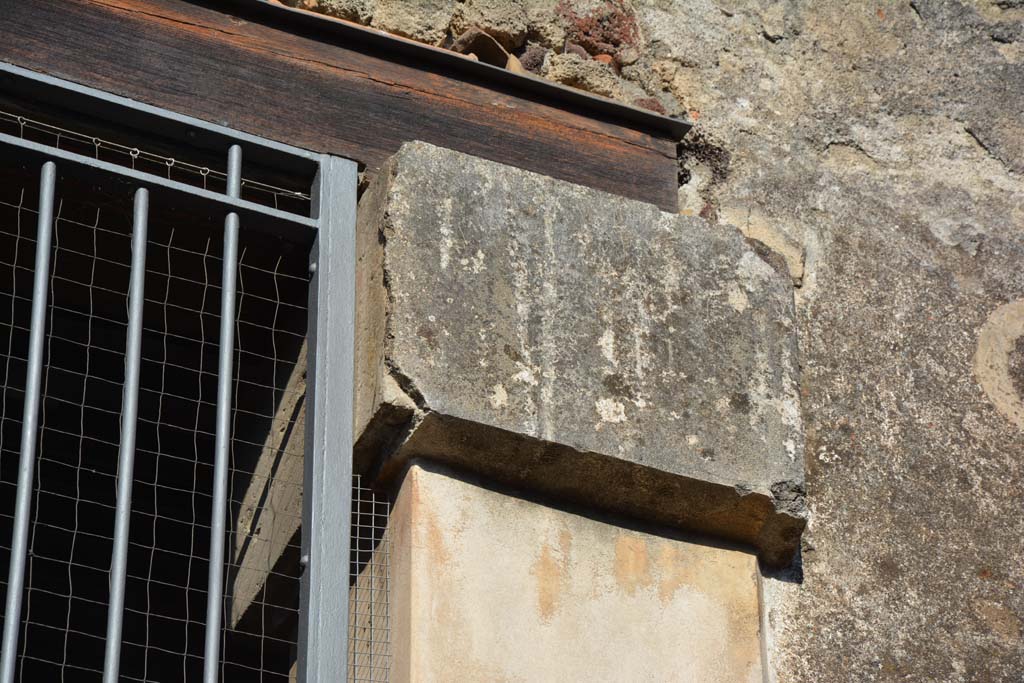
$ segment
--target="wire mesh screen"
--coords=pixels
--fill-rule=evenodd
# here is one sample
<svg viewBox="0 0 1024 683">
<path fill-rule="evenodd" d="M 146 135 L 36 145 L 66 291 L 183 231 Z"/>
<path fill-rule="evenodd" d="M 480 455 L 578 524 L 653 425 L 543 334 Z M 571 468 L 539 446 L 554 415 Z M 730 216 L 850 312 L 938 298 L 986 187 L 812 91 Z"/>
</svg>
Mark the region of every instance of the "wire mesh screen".
<svg viewBox="0 0 1024 683">
<path fill-rule="evenodd" d="M 23 206 L 24 198 L 20 187 L 6 186 L 0 196 L 0 300 L 0 409 L 0 566 L 6 567 L 10 559 L 10 544 L 13 526 L 17 473 L 26 371 L 32 282 L 29 272 L 34 259 L 35 241 L 22 236 L 22 223 L 26 220 L 30 226 L 34 221 L 33 212 Z M 6 600 L 7 586 L 7 575 L 4 571 L 0 576 L 0 599 Z"/>
<path fill-rule="evenodd" d="M 180 150 L 141 148 L 124 141 L 126 134 L 121 130 L 119 140 L 111 140 L 56 125 L 48 121 L 38 120 L 22 113 L 0 109 L 0 132 L 108 162 L 217 192 L 225 192 L 227 174 L 223 169 L 215 167 L 223 160 L 206 158 L 186 159 L 180 158 Z M 301 183 L 286 188 L 251 178 L 243 178 L 241 184 L 241 197 L 257 203 L 308 216 L 310 204 L 310 193 L 299 189 Z"/>
<path fill-rule="evenodd" d="M 389 680 L 391 655 L 390 646 L 390 542 L 389 525 L 390 503 L 386 496 L 364 485 L 360 476 L 356 475 L 353 482 L 353 493 L 349 614 L 349 680 L 353 682 L 376 682 Z"/>
<path fill-rule="evenodd" d="M 114 209 L 104 219 L 111 228 L 100 226 L 100 212 L 59 201 L 54 226 L 47 322 L 50 333 L 46 339 L 37 463 L 24 597 L 19 672 L 22 680 L 67 680 L 103 670 L 94 655 L 102 652 L 106 615 L 106 578 L 112 541 L 114 484 L 116 469 L 126 315 L 127 286 L 125 261 L 125 233 L 116 229 L 123 220 Z M 36 213 L 25 204 L 26 192 L 21 190 L 18 201 L 19 221 L 2 229 L 18 243 L 30 243 Z M 12 267 L 30 277 L 33 270 L 31 261 L 22 261 L 21 249 Z"/>
<path fill-rule="evenodd" d="M 96 196 L 91 188 L 61 187 L 54 226 L 38 449 L 17 674 L 21 681 L 99 680 L 102 672 L 114 514 L 127 316 L 131 221 L 131 196 Z M 222 227 L 188 218 L 173 221 L 150 218 L 136 450 L 126 586 L 121 679 L 147 681 L 191 681 L 201 677 L 206 603 L 219 323 Z M 308 246 L 243 232 L 240 237 L 227 558 L 221 666 L 223 680 L 288 680 L 295 657 L 299 579 Z M 4 312 L 0 351 L 4 383 L 0 406 L 0 563 L 7 566 L 20 435 L 36 217 L 32 178 L 4 183 L 0 201 L 0 305 Z"/>
<path fill-rule="evenodd" d="M 14 509 L 27 359 L 29 314 L 32 283 L 29 271 L 34 259 L 35 241 L 22 236 L 21 222 L 34 223 L 34 214 L 23 205 L 24 199 L 21 187 L 6 186 L 0 196 L 0 307 L 0 416 L 0 566 L 6 567 L 9 561 Z M 5 572 L 0 575 L 0 599 L 6 599 L 7 587 L 7 576 Z"/>
<path fill-rule="evenodd" d="M 235 397 L 230 483 L 232 493 L 230 511 L 232 535 L 228 569 L 227 614 L 222 663 L 226 680 L 233 669 L 241 675 L 253 661 L 260 661 L 260 671 L 269 671 L 268 662 L 287 659 L 295 645 L 299 591 L 302 503 L 306 353 L 305 337 L 308 276 L 306 254 L 297 252 L 288 255 L 245 244 L 240 250 Z M 245 657 L 240 662 L 234 653 Z"/>
<path fill-rule="evenodd" d="M 3 671 L 22 681 L 97 681 L 107 672 L 128 681 L 193 681 L 207 674 L 229 681 L 294 681 L 299 657 L 340 679 L 345 667 L 344 601 L 348 601 L 349 680 L 387 681 L 390 657 L 388 500 L 353 480 L 350 569 L 344 568 L 346 530 L 310 526 L 308 557 L 302 556 L 303 479 L 331 481 L 349 465 L 331 442 L 326 455 L 306 463 L 307 324 L 326 329 L 329 320 L 307 312 L 307 302 L 332 292 L 332 324 L 352 326 L 351 284 L 329 285 L 326 273 L 346 271 L 353 256 L 356 164 L 246 137 L 197 121 L 108 102 L 104 93 L 73 93 L 43 77 L 12 76 L 0 65 L 0 194 L 0 565 L 0 598 L 11 597 L 5 608 Z M 313 368 L 322 396 L 351 397 L 351 373 L 322 365 Z M 350 499 L 311 489 L 309 507 L 337 520 Z M 312 451 L 322 454 L 334 408 L 318 403 Z M 309 258 L 318 229 L 334 229 L 315 254 L 327 267 L 311 280 Z M 322 353 L 348 354 L 353 340 L 319 333 L 310 338 L 344 341 L 319 347 Z M 339 200 L 317 218 L 307 218 L 336 188 Z M 36 236 L 50 242 L 49 253 L 36 254 Z M 347 427 L 332 436 L 335 442 L 351 438 Z M 241 148 L 254 152 L 242 172 Z M 299 582 L 308 563 L 309 581 Z"/>
</svg>

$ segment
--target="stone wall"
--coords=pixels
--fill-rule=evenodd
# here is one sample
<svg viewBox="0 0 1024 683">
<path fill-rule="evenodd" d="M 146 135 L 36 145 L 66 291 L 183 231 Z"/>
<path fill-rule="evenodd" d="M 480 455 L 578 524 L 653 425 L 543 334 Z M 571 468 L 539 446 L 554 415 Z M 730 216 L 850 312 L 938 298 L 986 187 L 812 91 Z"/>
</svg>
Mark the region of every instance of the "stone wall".
<svg viewBox="0 0 1024 683">
<path fill-rule="evenodd" d="M 1024 519 L 1021 515 L 1024 395 L 1024 185 L 1024 5 L 1017 0 L 879 2 L 712 0 L 677 1 L 439 0 L 306 0 L 320 9 L 435 44 L 447 44 L 468 25 L 482 26 L 516 54 L 525 67 L 555 80 L 634 104 L 690 117 L 697 127 L 682 147 L 681 208 L 764 242 L 784 257 L 795 289 L 802 360 L 801 405 L 807 430 L 806 463 L 810 526 L 804 535 L 802 563 L 764 587 L 772 675 L 779 681 L 887 680 L 924 681 L 1018 680 L 1024 664 Z"/>
<path fill-rule="evenodd" d="M 622 520 L 582 515 L 490 489 L 431 462 L 413 462 L 392 511 L 391 624 L 395 648 L 389 681 L 415 682 L 675 681 L 710 683 L 758 683 L 762 680 L 756 559 L 746 551 L 722 545 L 709 545 L 655 528 L 622 527 Z"/>
<path fill-rule="evenodd" d="M 764 673 L 758 567 L 789 568 L 807 520 L 793 285 L 784 262 L 759 243 L 695 217 L 661 212 L 654 206 L 420 142 L 405 143 L 364 191 L 358 207 L 357 371 L 355 468 L 399 494 L 388 522 L 394 545 L 389 591 L 394 614 L 392 680 L 624 681 L 628 680 L 761 681 Z M 352 592 L 371 593 L 373 565 L 361 572 Z M 374 627 L 377 611 L 355 611 L 359 631 Z"/>
<path fill-rule="evenodd" d="M 358 270 L 366 276 L 358 295 L 359 325 L 356 470 L 374 469 L 377 479 L 395 479 L 412 457 L 437 459 L 535 493 L 753 546 L 768 567 L 788 566 L 797 552 L 800 534 L 805 526 L 803 436 L 798 397 L 798 362 L 792 288 L 780 260 L 772 266 L 735 230 L 720 230 L 701 218 L 662 213 L 655 206 L 414 141 L 395 154 L 360 200 L 359 243 L 378 245 L 379 258 L 365 251 Z M 376 278 L 386 293 L 386 306 L 373 283 Z"/>
</svg>

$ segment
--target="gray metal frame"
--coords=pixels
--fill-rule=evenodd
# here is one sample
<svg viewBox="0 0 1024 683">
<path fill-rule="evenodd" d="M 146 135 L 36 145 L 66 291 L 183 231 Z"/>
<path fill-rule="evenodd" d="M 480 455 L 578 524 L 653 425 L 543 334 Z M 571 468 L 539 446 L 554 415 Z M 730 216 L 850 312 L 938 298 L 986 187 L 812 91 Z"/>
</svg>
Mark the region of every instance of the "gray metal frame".
<svg viewBox="0 0 1024 683">
<path fill-rule="evenodd" d="M 310 258 L 306 433 L 302 533 L 303 572 L 300 599 L 299 681 L 344 681 L 347 675 L 348 583 L 352 472 L 351 456 L 354 358 L 356 163 L 305 151 L 0 63 L 0 76 L 14 78 L 23 92 L 64 97 L 63 105 L 109 116 L 111 120 L 135 120 L 194 145 L 196 138 L 229 152 L 228 193 L 221 194 L 0 133 L 0 147 L 21 161 L 42 166 L 30 338 L 14 532 L 8 579 L 0 683 L 13 683 L 19 633 L 36 444 L 47 305 L 54 195 L 58 168 L 62 177 L 80 175 L 126 184 L 135 193 L 125 377 L 104 675 L 108 683 L 118 678 L 134 456 L 147 217 L 183 199 L 226 217 L 213 506 L 204 680 L 218 680 L 223 602 L 225 517 L 230 429 L 237 239 L 239 230 L 254 229 L 307 237 L 314 232 Z M 283 169 L 317 166 L 311 217 L 303 217 L 238 199 L 243 146 L 247 157 L 281 162 Z"/>
<path fill-rule="evenodd" d="M 311 285 L 309 292 L 309 311 L 318 311 L 308 330 L 307 425 L 304 470 L 302 561 L 305 567 L 300 596 L 299 649 L 308 656 L 299 659 L 299 681 L 346 681 L 348 656 L 347 634 L 348 622 L 348 576 L 351 512 L 352 457 L 339 457 L 338 444 L 353 444 L 354 321 L 355 243 L 356 193 L 337 193 L 335 187 L 355 187 L 358 171 L 353 163 L 331 157 L 322 162 L 315 187 L 314 207 L 325 228 L 320 230 L 310 256 Z M 345 597 L 343 601 L 330 599 L 337 594 Z M 342 488 L 348 495 L 339 497 Z"/>
</svg>

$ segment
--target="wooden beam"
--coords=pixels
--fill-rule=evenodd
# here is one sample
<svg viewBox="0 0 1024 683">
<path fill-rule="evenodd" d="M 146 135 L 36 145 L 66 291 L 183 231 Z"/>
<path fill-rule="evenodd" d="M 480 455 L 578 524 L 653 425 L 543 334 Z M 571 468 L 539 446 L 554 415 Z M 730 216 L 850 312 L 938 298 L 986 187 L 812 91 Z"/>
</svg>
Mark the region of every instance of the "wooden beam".
<svg viewBox="0 0 1024 683">
<path fill-rule="evenodd" d="M 302 517 L 303 465 L 307 355 L 306 345 L 304 341 L 299 356 L 291 373 L 252 475 L 241 496 L 233 536 L 234 544 L 231 564 L 235 567 L 227 594 L 231 597 L 229 627 L 236 628 L 253 606 L 269 600 L 266 596 L 267 587 L 274 582 L 281 558 L 290 550 L 297 554 L 296 540 Z"/>
<path fill-rule="evenodd" d="M 531 90 L 527 81 L 498 83 L 433 60 L 420 60 L 413 52 L 382 49 L 326 29 L 297 28 L 283 18 L 275 23 L 262 4 L 232 5 L 229 12 L 181 0 L 0 0 L 0 60 L 308 149 L 357 159 L 371 175 L 406 140 L 424 141 L 676 210 L 677 174 L 675 141 L 668 132 L 647 130 L 640 124 Z"/>
</svg>

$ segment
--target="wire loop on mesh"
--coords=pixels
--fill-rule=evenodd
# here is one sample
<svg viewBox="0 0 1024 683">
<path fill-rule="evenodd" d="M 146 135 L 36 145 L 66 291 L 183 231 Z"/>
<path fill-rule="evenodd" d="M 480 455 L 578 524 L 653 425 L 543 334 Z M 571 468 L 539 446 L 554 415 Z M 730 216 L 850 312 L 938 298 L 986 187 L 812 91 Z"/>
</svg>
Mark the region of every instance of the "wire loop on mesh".
<svg viewBox="0 0 1024 683">
<path fill-rule="evenodd" d="M 98 152 L 101 148 L 114 154 L 128 155 L 131 167 L 138 161 L 146 161 L 159 164 L 183 173 L 202 177 L 204 181 L 209 177 L 220 182 L 226 182 L 227 176 L 226 172 L 213 170 L 208 167 L 189 163 L 178 159 L 85 134 L 8 112 L 0 110 L 0 121 L 9 121 L 18 124 L 18 137 L 25 138 L 27 129 L 55 137 L 55 147 L 61 148 L 61 140 L 71 141 L 86 145 L 90 145 Z M 268 204 L 278 208 L 278 199 L 283 198 L 308 203 L 310 199 L 310 193 L 280 187 L 250 179 L 243 179 L 242 184 L 251 191 L 268 198 Z"/>
</svg>

